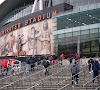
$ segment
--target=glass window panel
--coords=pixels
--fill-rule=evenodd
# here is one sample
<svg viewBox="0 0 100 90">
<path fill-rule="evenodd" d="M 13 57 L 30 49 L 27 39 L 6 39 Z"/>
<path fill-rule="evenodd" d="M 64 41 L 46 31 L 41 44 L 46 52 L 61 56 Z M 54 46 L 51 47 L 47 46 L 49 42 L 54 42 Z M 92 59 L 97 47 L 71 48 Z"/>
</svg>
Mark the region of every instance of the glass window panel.
<svg viewBox="0 0 100 90">
<path fill-rule="evenodd" d="M 98 35 L 98 29 L 97 28 L 95 29 L 90 29 L 90 33 L 97 33 Z"/>
<path fill-rule="evenodd" d="M 80 40 L 80 36 L 73 36 L 73 41 L 76 40 Z"/>
<path fill-rule="evenodd" d="M 81 42 L 82 43 L 90 41 L 89 39 L 81 39 L 80 43 Z"/>
<path fill-rule="evenodd" d="M 80 35 L 80 31 L 75 31 L 77 32 L 73 32 L 73 36 L 77 36 Z"/>
<path fill-rule="evenodd" d="M 100 14 L 100 7 L 98 10 L 98 14 Z"/>
<path fill-rule="evenodd" d="M 54 41 L 54 43 L 58 43 L 58 40 L 57 39 L 52 41 Z"/>
<path fill-rule="evenodd" d="M 59 33 L 58 38 L 64 38 L 66 36 L 64 34 L 60 34 Z"/>
<path fill-rule="evenodd" d="M 89 30 L 83 30 L 82 32 L 81 30 L 81 35 L 85 34 L 89 34 Z"/>
<path fill-rule="evenodd" d="M 93 33 L 91 34 L 90 35 L 90 39 L 92 40 L 96 38 L 98 38 L 98 33 Z"/>
<path fill-rule="evenodd" d="M 63 24 L 57 24 L 57 28 L 58 30 L 63 29 Z"/>
<path fill-rule="evenodd" d="M 89 10 L 88 13 L 89 15 L 94 14 L 95 14 L 99 11 L 96 9 L 92 10 Z"/>
<path fill-rule="evenodd" d="M 67 33 L 66 32 L 65 37 L 72 37 L 72 33 Z"/>
<path fill-rule="evenodd" d="M 58 38 L 58 35 L 55 35 L 53 36 L 55 40 L 56 39 Z"/>
<path fill-rule="evenodd" d="M 73 15 L 72 13 L 72 18 L 75 18 L 76 16 L 76 18 L 80 16 L 80 13 L 74 13 Z"/>
</svg>

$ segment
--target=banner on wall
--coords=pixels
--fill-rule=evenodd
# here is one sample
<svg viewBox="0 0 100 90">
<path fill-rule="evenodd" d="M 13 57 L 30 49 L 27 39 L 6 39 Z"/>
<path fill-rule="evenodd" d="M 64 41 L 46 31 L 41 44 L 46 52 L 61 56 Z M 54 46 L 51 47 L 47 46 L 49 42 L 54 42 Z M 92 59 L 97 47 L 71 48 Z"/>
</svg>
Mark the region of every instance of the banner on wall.
<svg viewBox="0 0 100 90">
<path fill-rule="evenodd" d="M 19 39 L 19 56 L 26 55 L 32 55 L 33 53 L 33 42 L 34 30 L 35 30 L 39 31 L 35 34 L 35 46 L 34 53 L 35 55 L 48 54 L 53 54 L 53 48 L 52 33 L 52 25 L 53 27 L 52 19 L 48 19 L 50 20 L 45 20 L 41 22 L 35 24 L 29 25 L 20 29 L 14 31 L 6 34 L 1 37 L 0 40 L 1 41 L 0 48 L 0 55 L 3 56 L 17 56 L 18 48 L 18 35 L 22 35 L 21 36 Z"/>
<path fill-rule="evenodd" d="M 4 65 L 5 61 L 10 60 L 9 64 L 11 65 L 12 61 L 16 61 L 15 60 L 14 58 L 11 58 L 7 59 L 0 59 L 0 65 Z"/>
</svg>

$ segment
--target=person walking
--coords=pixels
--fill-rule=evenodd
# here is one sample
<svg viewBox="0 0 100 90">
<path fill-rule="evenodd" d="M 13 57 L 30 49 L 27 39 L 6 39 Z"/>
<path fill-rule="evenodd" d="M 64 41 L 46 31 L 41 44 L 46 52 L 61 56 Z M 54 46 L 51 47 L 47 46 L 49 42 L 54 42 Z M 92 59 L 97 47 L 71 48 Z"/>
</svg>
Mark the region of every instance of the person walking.
<svg viewBox="0 0 100 90">
<path fill-rule="evenodd" d="M 92 66 L 93 72 L 94 75 L 93 76 L 93 84 L 95 81 L 95 77 L 99 75 L 99 72 L 98 72 L 100 69 L 99 59 L 97 58 L 95 62 L 93 64 L 93 68 Z"/>
<path fill-rule="evenodd" d="M 78 80 L 79 76 L 78 75 L 80 74 L 78 74 L 80 70 L 79 71 L 79 66 L 76 61 L 73 66 L 72 64 L 71 70 L 72 76 L 72 87 L 74 83 L 77 84 L 78 84 Z"/>
<path fill-rule="evenodd" d="M 30 61 L 31 71 L 33 71 L 35 66 L 34 56 Z"/>
<path fill-rule="evenodd" d="M 60 57 L 61 64 L 62 66 L 62 61 L 64 58 L 63 54 L 61 54 Z"/>
<path fill-rule="evenodd" d="M 78 53 L 76 53 L 75 60 L 75 61 L 79 63 L 79 57 Z"/>
<path fill-rule="evenodd" d="M 6 75 L 8 75 L 9 65 L 10 60 L 6 60 L 4 64 L 4 73 L 6 70 Z M 3 75 L 4 75 L 4 74 L 3 73 Z"/>
<path fill-rule="evenodd" d="M 29 56 L 26 60 L 26 72 L 29 72 L 29 66 L 30 62 L 30 58 Z"/>
<path fill-rule="evenodd" d="M 72 63 L 73 57 L 71 56 L 73 55 L 69 56 L 69 61 L 71 65 Z"/>
<path fill-rule="evenodd" d="M 90 56 L 90 59 L 88 61 L 89 69 L 89 73 L 91 73 L 92 69 L 91 71 L 94 61 Z"/>
<path fill-rule="evenodd" d="M 49 67 L 50 63 L 49 61 L 45 59 L 42 64 L 44 67 L 45 76 L 47 73 L 49 75 L 48 69 L 47 68 Z"/>
</svg>

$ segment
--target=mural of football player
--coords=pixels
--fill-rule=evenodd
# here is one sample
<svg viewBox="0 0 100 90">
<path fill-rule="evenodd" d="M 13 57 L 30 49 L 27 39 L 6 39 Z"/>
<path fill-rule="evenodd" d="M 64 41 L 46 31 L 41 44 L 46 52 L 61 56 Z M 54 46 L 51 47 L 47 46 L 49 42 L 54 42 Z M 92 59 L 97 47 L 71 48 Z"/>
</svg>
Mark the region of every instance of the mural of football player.
<svg viewBox="0 0 100 90">
<path fill-rule="evenodd" d="M 52 54 L 51 51 L 51 49 L 54 47 L 51 47 L 51 42 L 52 44 L 51 39 L 52 34 L 50 28 L 48 26 L 48 21 L 46 20 L 44 21 L 43 22 L 43 29 L 39 37 L 40 38 L 38 38 L 41 43 L 41 53 L 39 54 Z"/>
<path fill-rule="evenodd" d="M 35 45 L 34 52 L 36 56 L 37 54 L 37 39 L 40 35 L 40 32 L 34 29 L 36 28 L 33 26 L 32 27 L 29 32 L 28 37 L 28 42 L 29 54 L 32 55 L 33 53 L 33 44 L 34 32 L 35 31 L 36 31 L 38 32 L 35 32 Z M 38 46 L 39 46 L 39 45 L 38 44 Z"/>
</svg>

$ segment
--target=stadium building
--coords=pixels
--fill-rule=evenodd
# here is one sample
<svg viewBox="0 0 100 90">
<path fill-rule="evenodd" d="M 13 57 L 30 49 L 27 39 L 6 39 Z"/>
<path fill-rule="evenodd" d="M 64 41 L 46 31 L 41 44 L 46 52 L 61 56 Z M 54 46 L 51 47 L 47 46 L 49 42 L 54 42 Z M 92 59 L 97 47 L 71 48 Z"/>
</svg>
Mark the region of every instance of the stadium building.
<svg viewBox="0 0 100 90">
<path fill-rule="evenodd" d="M 93 56 L 100 55 L 100 0 L 5 0 L 0 6 L 0 52 L 0 56 L 16 56 L 31 55 L 52 54 L 61 55 L 62 53 L 67 57 L 74 55 L 73 56 L 77 53 L 82 57 L 84 56 L 87 57 Z"/>
</svg>

